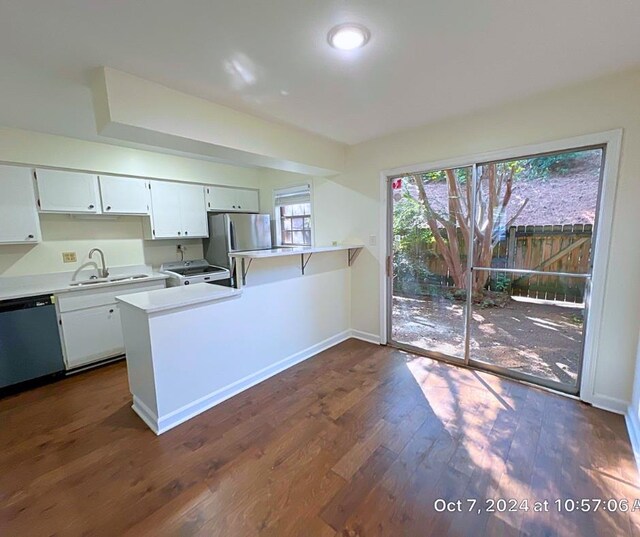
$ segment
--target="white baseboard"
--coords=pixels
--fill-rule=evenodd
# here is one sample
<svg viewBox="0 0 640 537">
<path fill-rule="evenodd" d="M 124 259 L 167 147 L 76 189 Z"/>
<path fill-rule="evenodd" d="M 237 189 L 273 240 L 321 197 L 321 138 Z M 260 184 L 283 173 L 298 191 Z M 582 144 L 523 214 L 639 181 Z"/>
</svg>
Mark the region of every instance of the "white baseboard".
<svg viewBox="0 0 640 537">
<path fill-rule="evenodd" d="M 380 338 L 378 335 L 358 330 L 352 329 L 350 331 L 350 337 L 358 339 L 367 342 L 380 345 Z"/>
<path fill-rule="evenodd" d="M 134 397 L 133 409 L 154 432 L 159 435 L 167 431 L 241 392 L 260 383 L 277 374 L 321 352 L 350 338 L 352 333 L 349 329 L 339 333 L 256 372 L 176 410 L 162 416 L 157 416 L 145 405 Z"/>
<path fill-rule="evenodd" d="M 625 420 L 629 437 L 634 454 L 635 460 L 640 473 L 640 420 L 638 417 L 637 409 L 633 409 L 630 404 L 625 415 Z"/>
<path fill-rule="evenodd" d="M 591 403 L 594 407 L 612 412 L 618 414 L 625 415 L 630 401 L 625 401 L 620 399 L 602 395 L 594 394 L 587 402 Z"/>
<path fill-rule="evenodd" d="M 152 430 L 156 435 L 159 434 L 158 429 L 158 420 L 155 412 L 150 409 L 138 398 L 134 394 L 132 408 L 138 415 Z"/>
</svg>

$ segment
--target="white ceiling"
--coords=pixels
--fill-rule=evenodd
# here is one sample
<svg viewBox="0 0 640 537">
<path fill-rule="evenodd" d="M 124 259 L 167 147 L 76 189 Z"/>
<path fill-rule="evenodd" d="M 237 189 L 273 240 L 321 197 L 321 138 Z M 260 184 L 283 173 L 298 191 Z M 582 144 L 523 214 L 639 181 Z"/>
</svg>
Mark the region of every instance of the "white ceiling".
<svg viewBox="0 0 640 537">
<path fill-rule="evenodd" d="M 90 70 L 105 65 L 223 104 L 348 143 L 357 142 L 640 64 L 640 2 L 631 0 L 207 0 L 0 0 L 0 125 L 98 140 L 88 84 Z M 372 32 L 371 42 L 362 50 L 349 53 L 333 50 L 326 42 L 326 32 L 335 24 L 347 21 L 363 22 Z"/>
</svg>

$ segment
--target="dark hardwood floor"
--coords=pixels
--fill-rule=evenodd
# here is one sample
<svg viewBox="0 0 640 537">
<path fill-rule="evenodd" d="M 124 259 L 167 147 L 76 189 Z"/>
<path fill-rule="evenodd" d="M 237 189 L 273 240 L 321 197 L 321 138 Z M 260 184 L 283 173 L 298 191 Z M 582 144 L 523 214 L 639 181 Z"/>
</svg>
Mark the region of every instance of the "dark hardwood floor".
<svg viewBox="0 0 640 537">
<path fill-rule="evenodd" d="M 633 457 L 622 418 L 571 400 L 486 374 L 462 369 L 351 339 L 235 397 L 157 438 L 131 410 L 125 367 L 123 362 L 0 400 L 0 533 L 3 537 L 52 535 L 157 536 L 173 535 L 236 536 L 478 536 L 482 535 L 609 536 L 640 535 L 640 506 L 632 513 L 633 501 L 640 496 Z M 629 512 L 557 512 L 554 499 L 629 499 Z M 487 512 L 485 499 L 529 500 L 529 511 Z M 433 506 L 437 499 L 462 500 L 462 512 L 438 512 Z M 534 512 L 534 501 L 549 500 L 549 511 Z M 472 512 L 467 512 L 473 499 L 478 500 Z"/>
</svg>

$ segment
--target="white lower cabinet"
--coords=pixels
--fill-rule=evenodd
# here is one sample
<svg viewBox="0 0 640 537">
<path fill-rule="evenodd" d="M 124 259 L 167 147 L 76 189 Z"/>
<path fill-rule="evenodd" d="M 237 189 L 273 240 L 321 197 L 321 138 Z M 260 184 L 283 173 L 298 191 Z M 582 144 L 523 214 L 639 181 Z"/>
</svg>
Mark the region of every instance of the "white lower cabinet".
<svg viewBox="0 0 640 537">
<path fill-rule="evenodd" d="M 139 282 L 125 285 L 109 286 L 70 292 L 58 295 L 56 302 L 65 364 L 68 370 L 73 369 L 106 359 L 119 356 L 125 353 L 119 307 L 114 297 L 138 292 L 164 288 L 165 280 L 155 280 L 148 282 Z"/>
<path fill-rule="evenodd" d="M 73 311 L 61 314 L 62 327 L 64 336 L 64 344 L 67 367 L 70 369 L 112 356 L 116 356 L 124 353 L 124 345 L 119 310 L 117 304 L 111 304 L 106 306 L 102 306 Z"/>
</svg>

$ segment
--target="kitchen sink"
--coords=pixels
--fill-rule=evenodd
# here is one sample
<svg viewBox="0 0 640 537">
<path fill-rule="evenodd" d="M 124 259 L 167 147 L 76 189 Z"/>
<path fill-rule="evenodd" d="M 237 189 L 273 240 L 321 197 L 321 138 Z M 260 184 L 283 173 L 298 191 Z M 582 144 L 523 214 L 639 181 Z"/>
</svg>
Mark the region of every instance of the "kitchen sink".
<svg viewBox="0 0 640 537">
<path fill-rule="evenodd" d="M 142 274 L 138 274 L 140 275 L 125 276 L 109 278 L 108 277 L 107 281 L 112 282 L 117 282 L 121 281 L 134 280 L 148 278 L 149 276 L 150 275 Z"/>
<path fill-rule="evenodd" d="M 89 286 L 119 282 L 131 281 L 135 280 L 144 279 L 150 276 L 146 274 L 136 274 L 138 275 L 121 276 L 106 278 L 98 278 L 72 282 L 70 284 L 71 287 L 78 287 Z"/>
</svg>

